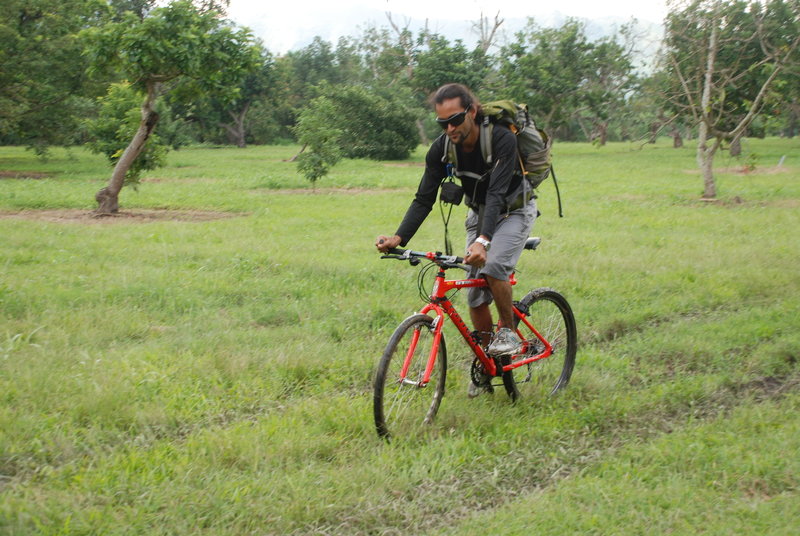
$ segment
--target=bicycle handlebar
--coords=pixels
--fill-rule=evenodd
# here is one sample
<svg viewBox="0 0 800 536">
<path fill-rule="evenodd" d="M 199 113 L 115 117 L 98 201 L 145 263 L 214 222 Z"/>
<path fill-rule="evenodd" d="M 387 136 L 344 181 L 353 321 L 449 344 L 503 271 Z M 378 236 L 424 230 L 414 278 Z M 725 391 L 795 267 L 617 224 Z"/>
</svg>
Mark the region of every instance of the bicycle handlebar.
<svg viewBox="0 0 800 536">
<path fill-rule="evenodd" d="M 466 271 L 471 269 L 467 266 L 463 265 L 464 261 L 462 257 L 451 255 L 445 255 L 440 252 L 423 252 L 397 248 L 393 248 L 386 251 L 388 252 L 380 257 L 384 259 L 408 260 L 412 266 L 420 263 L 421 259 L 427 259 L 443 268 L 460 268 Z M 524 249 L 534 250 L 541 244 L 541 238 L 537 237 L 529 237 L 524 244 Z"/>
<path fill-rule="evenodd" d="M 413 265 L 418 264 L 421 259 L 426 259 L 431 261 L 444 268 L 459 268 L 469 271 L 468 267 L 462 265 L 464 258 L 453 255 L 445 255 L 440 252 L 424 252 L 409 250 L 398 248 L 392 248 L 385 254 L 380 257 L 384 259 L 408 260 Z"/>
</svg>

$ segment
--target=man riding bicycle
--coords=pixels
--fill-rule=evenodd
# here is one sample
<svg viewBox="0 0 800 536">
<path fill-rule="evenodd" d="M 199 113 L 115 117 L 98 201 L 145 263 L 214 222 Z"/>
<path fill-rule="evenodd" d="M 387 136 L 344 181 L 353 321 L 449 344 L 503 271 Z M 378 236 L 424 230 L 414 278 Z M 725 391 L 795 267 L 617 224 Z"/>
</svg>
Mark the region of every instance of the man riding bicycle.
<svg viewBox="0 0 800 536">
<path fill-rule="evenodd" d="M 538 213 L 530 185 L 519 170 L 516 135 L 507 128 L 491 128 L 492 164 L 485 162 L 480 146 L 481 124 L 484 119 L 480 103 L 468 88 L 460 84 L 447 84 L 436 91 L 431 98 L 438 122 L 445 132 L 432 143 L 426 156 L 425 170 L 414 198 L 395 234 L 391 236 L 378 236 L 375 245 L 382 252 L 408 244 L 434 206 L 440 185 L 448 176 L 448 146 L 454 145 L 457 165 L 453 174 L 460 179 L 470 208 L 465 224 L 467 237 L 465 263 L 471 266 L 470 278 L 485 277 L 489 288 L 470 288 L 468 294 L 471 320 L 475 329 L 484 334 L 484 345 L 493 330 L 492 314 L 489 306 L 493 300 L 499 317 L 499 328 L 486 352 L 500 356 L 518 353 L 522 343 L 513 329 L 512 287 L 508 279 L 514 270 Z M 475 396 L 490 388 L 488 378 L 480 386 L 470 383 L 469 396 Z"/>
</svg>

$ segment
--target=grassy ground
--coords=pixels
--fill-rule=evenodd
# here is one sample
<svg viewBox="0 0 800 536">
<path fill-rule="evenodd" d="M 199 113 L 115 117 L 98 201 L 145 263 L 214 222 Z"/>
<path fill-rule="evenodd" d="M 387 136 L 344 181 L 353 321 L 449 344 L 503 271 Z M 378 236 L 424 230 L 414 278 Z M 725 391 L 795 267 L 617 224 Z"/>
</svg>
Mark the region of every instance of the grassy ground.
<svg viewBox="0 0 800 536">
<path fill-rule="evenodd" d="M 124 189 L 120 203 L 129 217 L 95 220 L 85 216 L 110 173 L 101 159 L 79 150 L 55 151 L 45 163 L 19 148 L 0 148 L 0 534 L 406 534 L 528 534 L 794 534 L 800 522 L 800 370 L 800 277 L 796 234 L 800 223 L 800 146 L 797 140 L 747 140 L 748 160 L 718 159 L 719 202 L 700 201 L 702 186 L 691 147 L 675 151 L 664 142 L 651 146 L 558 144 L 555 157 L 566 217 L 558 219 L 552 183 L 542 185 L 535 234 L 545 239 L 537 252 L 525 255 L 519 267 L 522 286 L 553 286 L 567 295 L 576 313 L 581 344 L 572 383 L 561 397 L 510 404 L 504 394 L 467 400 L 464 344 L 449 335 L 451 373 L 464 389 L 449 390 L 434 425 L 425 436 L 381 443 L 371 423 L 371 374 L 377 358 L 397 322 L 419 307 L 414 267 L 379 260 L 371 245 L 375 235 L 395 231 L 420 176 L 422 152 L 405 162 L 344 161 L 312 191 L 287 161 L 297 147 L 180 150 L 171 154 L 168 167 L 148 174 L 137 191 Z M 442 248 L 442 224 L 435 211 L 411 244 L 418 249 Z M 451 224 L 455 244 L 463 240 L 460 207 Z"/>
</svg>

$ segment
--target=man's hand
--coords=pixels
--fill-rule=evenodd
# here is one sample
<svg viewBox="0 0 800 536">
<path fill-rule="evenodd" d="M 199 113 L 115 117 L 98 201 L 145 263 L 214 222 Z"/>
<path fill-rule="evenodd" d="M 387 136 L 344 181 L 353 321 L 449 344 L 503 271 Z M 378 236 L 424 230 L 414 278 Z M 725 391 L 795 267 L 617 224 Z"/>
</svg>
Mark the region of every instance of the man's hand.
<svg viewBox="0 0 800 536">
<path fill-rule="evenodd" d="M 391 237 L 381 235 L 376 238 L 375 247 L 384 254 L 390 249 L 398 247 L 403 239 L 399 235 L 395 235 Z"/>
<path fill-rule="evenodd" d="M 480 242 L 474 242 L 467 250 L 464 258 L 464 262 L 469 265 L 474 266 L 479 268 L 485 265 L 487 254 L 485 247 Z"/>
</svg>

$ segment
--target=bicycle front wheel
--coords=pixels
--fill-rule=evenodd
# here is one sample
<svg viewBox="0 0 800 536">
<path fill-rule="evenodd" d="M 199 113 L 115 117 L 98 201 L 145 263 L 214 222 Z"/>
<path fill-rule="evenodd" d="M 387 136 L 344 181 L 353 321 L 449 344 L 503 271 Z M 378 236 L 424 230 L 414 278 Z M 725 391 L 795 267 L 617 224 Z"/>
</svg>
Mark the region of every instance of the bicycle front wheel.
<svg viewBox="0 0 800 536">
<path fill-rule="evenodd" d="M 531 391 L 534 396 L 548 396 L 553 395 L 568 384 L 574 367 L 577 350 L 577 331 L 575 319 L 569 303 L 563 296 L 554 290 L 546 288 L 539 288 L 531 291 L 517 304 L 517 308 L 525 315 L 525 322 L 516 317 L 516 327 L 524 342 L 525 353 L 514 357 L 515 361 L 542 354 L 545 350 L 545 344 L 536 334 L 534 330 L 538 332 L 544 340 L 552 349 L 549 356 L 512 370 L 503 375 L 504 384 L 512 399 L 517 399 L 522 388 L 526 392 Z"/>
<path fill-rule="evenodd" d="M 429 381 L 426 385 L 420 385 L 430 357 L 434 341 L 433 317 L 423 314 L 415 314 L 402 322 L 392 335 L 378 365 L 374 385 L 374 418 L 378 435 L 387 438 L 391 436 L 418 434 L 424 426 L 431 423 L 437 412 L 445 391 L 446 367 L 446 350 L 444 336 L 440 339 L 434 366 Z M 407 371 L 403 377 L 403 370 L 407 365 Z"/>
</svg>

